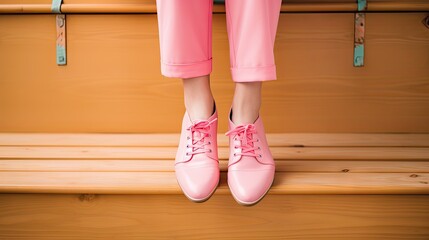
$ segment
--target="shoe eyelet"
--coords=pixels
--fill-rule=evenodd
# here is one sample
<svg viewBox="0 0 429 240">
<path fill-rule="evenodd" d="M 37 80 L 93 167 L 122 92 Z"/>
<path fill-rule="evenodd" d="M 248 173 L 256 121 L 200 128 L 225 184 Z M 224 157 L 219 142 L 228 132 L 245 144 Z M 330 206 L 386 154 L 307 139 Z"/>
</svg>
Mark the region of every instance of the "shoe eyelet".
<svg viewBox="0 0 429 240">
<path fill-rule="evenodd" d="M 188 141 L 190 138 L 188 135 L 187 137 Z"/>
<path fill-rule="evenodd" d="M 189 148 L 189 144 L 185 146 L 187 147 L 188 148 Z"/>
<path fill-rule="evenodd" d="M 211 141 L 208 141 L 209 146 L 211 143 Z"/>
<path fill-rule="evenodd" d="M 259 139 L 257 139 L 257 142 L 259 142 Z"/>
<path fill-rule="evenodd" d="M 237 156 L 237 154 L 235 153 L 232 155 Z"/>
<path fill-rule="evenodd" d="M 262 156 L 260 153 L 259 155 L 260 159 Z"/>
<path fill-rule="evenodd" d="M 187 151 L 186 155 L 189 156 L 189 153 Z"/>
<path fill-rule="evenodd" d="M 213 152 L 211 151 L 213 150 L 209 149 L 209 153 Z"/>
<path fill-rule="evenodd" d="M 262 148 L 258 146 L 258 150 L 260 150 Z"/>
</svg>

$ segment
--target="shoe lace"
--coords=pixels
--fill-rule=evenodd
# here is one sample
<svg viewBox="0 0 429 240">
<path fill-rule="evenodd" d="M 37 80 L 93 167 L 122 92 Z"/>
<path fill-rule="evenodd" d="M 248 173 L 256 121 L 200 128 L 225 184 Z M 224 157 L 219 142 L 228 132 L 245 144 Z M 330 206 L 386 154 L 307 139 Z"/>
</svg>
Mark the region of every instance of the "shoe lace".
<svg viewBox="0 0 429 240">
<path fill-rule="evenodd" d="M 240 140 L 240 145 L 235 145 L 234 148 L 241 148 L 241 152 L 237 153 L 234 153 L 234 156 L 239 155 L 245 156 L 258 157 L 259 155 L 255 153 L 255 150 L 260 149 L 257 147 L 255 147 L 253 143 L 259 141 L 259 139 L 254 140 L 253 138 L 253 134 L 256 133 L 256 129 L 254 125 L 255 124 L 242 124 L 235 127 L 235 128 L 231 130 L 226 132 L 225 135 L 229 136 L 232 135 L 237 135 L 239 140 Z M 234 139 L 236 138 L 235 136 Z"/>
<path fill-rule="evenodd" d="M 188 127 L 187 126 L 186 130 L 191 131 L 191 137 L 187 137 L 188 141 L 190 138 L 192 143 L 187 145 L 187 148 L 192 148 L 192 150 L 191 151 L 186 153 L 186 155 L 191 155 L 208 152 L 211 152 L 211 149 L 205 149 L 204 146 L 207 145 L 211 144 L 211 141 L 206 142 L 203 140 L 207 137 L 211 137 L 210 136 L 209 130 L 211 125 L 217 121 L 217 118 L 215 118 L 210 121 L 206 120 L 198 120 L 194 122 Z"/>
</svg>

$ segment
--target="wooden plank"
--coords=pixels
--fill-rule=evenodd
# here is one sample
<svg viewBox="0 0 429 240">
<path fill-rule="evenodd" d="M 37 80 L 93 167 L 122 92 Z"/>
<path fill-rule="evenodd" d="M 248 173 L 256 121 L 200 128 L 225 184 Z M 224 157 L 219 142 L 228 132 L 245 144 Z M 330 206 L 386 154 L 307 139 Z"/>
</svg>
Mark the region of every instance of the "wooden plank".
<svg viewBox="0 0 429 240">
<path fill-rule="evenodd" d="M 46 14 L 12 15 L 0 15 L 0 67 L 0 117 L 0 132 L 38 132 L 159 133 L 178 133 L 184 111 L 182 82 L 178 79 L 169 79 L 161 76 L 159 69 L 159 45 L 157 19 L 155 14 L 73 14 L 68 15 L 69 66 L 61 72 L 52 60 L 55 50 L 51 36 L 55 36 L 54 16 Z M 367 13 L 366 45 L 367 55 L 365 68 L 357 69 L 350 63 L 354 53 L 350 50 L 350 43 L 353 39 L 353 13 L 313 14 L 281 14 L 275 48 L 278 80 L 264 84 L 262 115 L 268 133 L 318 132 L 323 133 L 357 132 L 376 133 L 429 133 L 429 90 L 425 87 L 429 80 L 427 53 L 429 49 L 429 32 L 421 23 L 428 13 Z M 226 117 L 231 103 L 234 85 L 231 81 L 225 14 L 213 14 L 213 59 L 212 88 L 219 107 L 219 130 L 226 133 L 227 127 Z M 150 58 L 141 58 L 142 51 Z M 392 58 L 392 48 L 396 52 Z M 27 66 L 23 72 L 22 66 Z"/>
<path fill-rule="evenodd" d="M 177 146 L 180 134 L 154 133 L 156 134 L 118 133 L 114 134 L 104 133 L 92 133 L 88 134 L 76 133 L 0 133 L 0 146 L 130 146 L 135 146 L 148 147 L 152 146 L 163 147 L 168 147 Z M 358 147 L 429 147 L 429 134 L 379 134 L 375 133 L 371 134 L 359 133 L 267 133 L 267 139 L 271 147 L 292 147 L 296 146 L 311 147 Z M 228 139 L 224 134 L 218 133 L 218 146 L 223 147 L 228 146 Z"/>
<path fill-rule="evenodd" d="M 157 12 L 155 0 L 151 1 L 136 3 L 122 3 L 117 1 L 112 3 L 107 3 L 110 1 L 103 1 L 103 3 L 91 3 L 91 1 L 86 1 L 83 3 L 69 3 L 69 2 L 62 4 L 61 11 L 64 13 L 155 13 Z M 354 12 L 358 10 L 355 2 L 349 1 L 326 2 L 308 1 L 292 2 L 288 1 L 283 3 L 281 9 L 281 13 L 294 12 L 304 13 L 313 12 Z M 369 1 L 369 6 L 367 11 L 397 11 L 401 12 L 418 11 L 429 11 L 429 3 L 422 1 L 418 2 L 400 2 L 396 1 L 384 2 L 374 2 Z M 50 4 L 40 4 L 35 3 L 27 4 L 10 4 L 2 3 L 0 6 L 0 13 L 11 13 L 15 14 L 36 13 L 52 13 Z M 225 8 L 224 4 L 215 4 L 213 7 L 213 13 L 225 13 Z"/>
<path fill-rule="evenodd" d="M 376 11 L 385 11 L 408 12 L 413 11 L 428 10 L 428 2 L 420 1 L 371 1 L 369 0 L 368 3 L 367 11 L 369 12 Z"/>
<path fill-rule="evenodd" d="M 0 193 L 82 193 L 105 194 L 182 194 L 176 180 L 174 172 L 0 172 Z M 429 174 L 425 173 L 414 174 L 406 173 L 295 173 L 277 172 L 273 185 L 270 190 L 269 194 L 429 194 Z M 220 186 L 216 189 L 216 194 L 230 194 L 226 181 L 226 173 L 222 172 Z"/>
<path fill-rule="evenodd" d="M 123 239 L 247 239 L 307 239 L 311 240 L 354 239 L 426 239 L 429 234 L 429 196 L 424 195 L 268 195 L 254 207 L 248 208 L 238 205 L 230 195 L 215 195 L 203 204 L 192 203 L 181 195 L 99 195 L 89 198 L 78 195 L 46 194 L 0 194 L 0 239 L 29 239 L 33 240 L 62 239 L 78 239 L 82 240 L 109 239 L 119 236 Z"/>
<path fill-rule="evenodd" d="M 75 147 L 16 147 L 6 146 L 0 148 L 0 159 L 53 159 L 51 158 L 74 159 L 84 158 L 91 159 L 174 159 L 178 147 Z M 329 147 L 269 147 L 275 159 L 312 160 L 318 159 L 335 160 L 342 159 L 365 160 L 397 160 L 401 161 L 406 160 L 429 160 L 429 148 L 423 147 Z M 229 148 L 225 147 L 218 147 L 219 159 L 227 159 L 229 156 Z"/>
<path fill-rule="evenodd" d="M 117 160 L 96 160 L 98 161 L 83 159 L 65 160 L 61 159 L 39 160 L 10 160 L 0 160 L 0 171 L 37 172 L 151 172 L 174 171 L 174 160 L 129 160 L 125 159 Z M 276 161 L 276 171 L 280 172 L 339 172 L 362 173 L 396 173 L 400 172 L 409 173 L 429 173 L 429 161 L 349 161 L 341 160 L 337 161 L 329 160 L 316 161 L 310 160 L 304 161 L 284 160 Z M 227 171 L 228 160 L 220 160 L 220 167 L 221 171 Z"/>
</svg>

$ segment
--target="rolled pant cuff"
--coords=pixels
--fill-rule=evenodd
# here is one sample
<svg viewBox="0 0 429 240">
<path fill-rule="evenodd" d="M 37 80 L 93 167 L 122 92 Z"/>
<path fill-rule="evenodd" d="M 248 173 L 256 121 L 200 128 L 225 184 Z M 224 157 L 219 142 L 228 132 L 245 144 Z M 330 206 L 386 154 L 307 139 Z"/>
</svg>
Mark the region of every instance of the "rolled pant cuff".
<svg viewBox="0 0 429 240">
<path fill-rule="evenodd" d="M 238 67 L 231 68 L 231 72 L 233 81 L 236 82 L 251 82 L 266 81 L 275 80 L 277 79 L 276 72 L 276 65 L 271 65 L 273 66 L 260 67 L 236 68 Z"/>
<path fill-rule="evenodd" d="M 189 78 L 202 76 L 209 75 L 212 71 L 212 59 L 207 59 L 209 60 L 204 61 L 186 64 L 168 64 L 161 62 L 161 74 L 167 77 L 184 78 Z"/>
</svg>

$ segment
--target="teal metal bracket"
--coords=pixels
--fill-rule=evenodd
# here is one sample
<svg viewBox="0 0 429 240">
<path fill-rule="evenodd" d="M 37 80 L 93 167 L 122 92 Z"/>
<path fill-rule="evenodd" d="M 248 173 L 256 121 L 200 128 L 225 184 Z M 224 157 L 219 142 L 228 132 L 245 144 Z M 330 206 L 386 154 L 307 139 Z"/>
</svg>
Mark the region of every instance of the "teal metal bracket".
<svg viewBox="0 0 429 240">
<path fill-rule="evenodd" d="M 354 13 L 354 23 L 355 21 L 354 28 L 354 66 L 356 67 L 360 67 L 364 66 L 364 54 L 365 32 L 365 13 L 360 11 L 365 11 L 367 8 L 367 4 L 366 0 L 357 0 L 358 10 L 359 12 Z"/>
<path fill-rule="evenodd" d="M 358 7 L 358 11 L 363 11 L 367 10 L 367 1 L 365 0 L 357 0 Z"/>
<path fill-rule="evenodd" d="M 62 0 L 53 0 L 52 3 L 51 9 L 53 13 L 61 13 L 61 8 Z"/>
<path fill-rule="evenodd" d="M 65 14 L 61 14 L 61 8 L 62 0 L 53 0 L 51 9 L 53 13 L 57 13 L 56 18 L 56 61 L 57 65 L 66 65 L 67 60 L 66 55 L 66 18 Z"/>
</svg>

